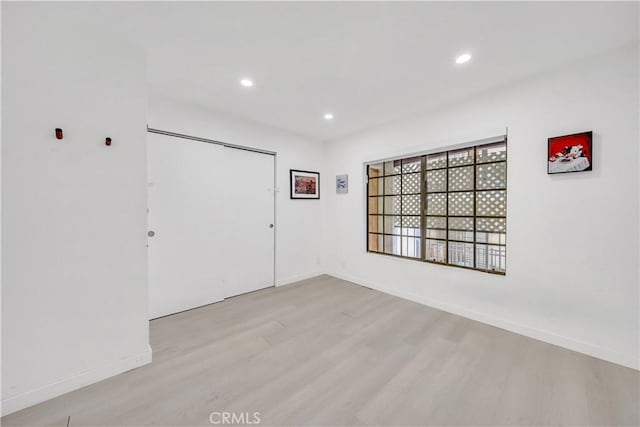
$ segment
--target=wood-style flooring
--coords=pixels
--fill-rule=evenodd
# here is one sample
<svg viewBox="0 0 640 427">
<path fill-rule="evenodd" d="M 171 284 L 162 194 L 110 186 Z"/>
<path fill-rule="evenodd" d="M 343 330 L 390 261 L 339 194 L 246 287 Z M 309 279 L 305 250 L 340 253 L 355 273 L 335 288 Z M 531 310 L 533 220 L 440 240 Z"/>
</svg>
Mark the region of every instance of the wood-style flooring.
<svg viewBox="0 0 640 427">
<path fill-rule="evenodd" d="M 357 425 L 574 425 L 639 426 L 639 372 L 327 276 L 321 276 L 291 285 L 256 292 L 150 322 L 153 363 L 4 417 L 1 425 L 56 425 L 73 427 L 83 425 L 135 426 L 142 425 L 212 425 L 209 418 L 220 422 L 223 412 L 235 412 L 237 421 L 254 421 L 256 411 L 262 425 L 328 426 Z"/>
</svg>

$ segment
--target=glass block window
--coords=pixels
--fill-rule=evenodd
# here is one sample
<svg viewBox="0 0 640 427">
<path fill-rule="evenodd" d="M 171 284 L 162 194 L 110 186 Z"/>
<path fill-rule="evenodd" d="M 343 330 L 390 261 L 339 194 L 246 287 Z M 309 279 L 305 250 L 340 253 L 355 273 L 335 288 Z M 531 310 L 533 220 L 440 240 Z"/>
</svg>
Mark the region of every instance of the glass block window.
<svg viewBox="0 0 640 427">
<path fill-rule="evenodd" d="M 504 274 L 506 268 L 507 146 L 505 140 L 482 145 L 373 164 L 368 166 L 368 225 L 367 251 L 417 259 L 423 261 Z"/>
</svg>

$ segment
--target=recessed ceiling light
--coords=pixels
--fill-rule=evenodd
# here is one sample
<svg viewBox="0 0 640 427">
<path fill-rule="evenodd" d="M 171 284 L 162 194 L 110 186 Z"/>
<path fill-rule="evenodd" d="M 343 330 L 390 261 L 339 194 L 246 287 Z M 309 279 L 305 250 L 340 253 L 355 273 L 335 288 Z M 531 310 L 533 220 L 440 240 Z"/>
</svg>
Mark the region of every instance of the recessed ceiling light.
<svg viewBox="0 0 640 427">
<path fill-rule="evenodd" d="M 325 113 L 324 116 L 323 116 L 325 120 L 332 120 L 334 117 L 333 113 Z"/>
<path fill-rule="evenodd" d="M 468 62 L 471 58 L 472 57 L 470 53 L 465 53 L 460 55 L 455 59 L 456 64 L 462 64 Z"/>
<path fill-rule="evenodd" d="M 250 87 L 254 85 L 254 83 L 252 80 L 245 78 L 240 81 L 240 84 L 245 87 Z"/>
</svg>

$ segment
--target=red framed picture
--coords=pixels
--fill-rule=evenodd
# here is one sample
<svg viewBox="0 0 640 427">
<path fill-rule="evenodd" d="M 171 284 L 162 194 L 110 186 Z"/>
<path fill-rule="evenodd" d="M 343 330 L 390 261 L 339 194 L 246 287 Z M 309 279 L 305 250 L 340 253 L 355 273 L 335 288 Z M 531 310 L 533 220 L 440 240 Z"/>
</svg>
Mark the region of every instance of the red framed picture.
<svg viewBox="0 0 640 427">
<path fill-rule="evenodd" d="M 320 199 L 319 187 L 320 183 L 320 172 L 315 172 L 299 170 L 290 170 L 290 199 Z"/>
<path fill-rule="evenodd" d="M 592 141 L 592 131 L 549 138 L 548 139 L 548 174 L 568 173 L 577 172 L 591 171 L 593 164 Z"/>
</svg>

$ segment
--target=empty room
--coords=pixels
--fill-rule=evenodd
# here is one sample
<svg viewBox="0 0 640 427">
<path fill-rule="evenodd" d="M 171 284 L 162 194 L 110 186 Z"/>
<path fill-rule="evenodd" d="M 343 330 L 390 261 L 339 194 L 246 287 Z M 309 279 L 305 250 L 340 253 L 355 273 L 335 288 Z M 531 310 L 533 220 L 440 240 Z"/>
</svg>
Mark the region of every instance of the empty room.
<svg viewBox="0 0 640 427">
<path fill-rule="evenodd" d="M 322 426 L 640 426 L 640 2 L 361 2 L 1 1 L 1 426 L 200 426 L 221 425 Z"/>
</svg>

